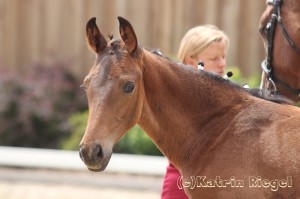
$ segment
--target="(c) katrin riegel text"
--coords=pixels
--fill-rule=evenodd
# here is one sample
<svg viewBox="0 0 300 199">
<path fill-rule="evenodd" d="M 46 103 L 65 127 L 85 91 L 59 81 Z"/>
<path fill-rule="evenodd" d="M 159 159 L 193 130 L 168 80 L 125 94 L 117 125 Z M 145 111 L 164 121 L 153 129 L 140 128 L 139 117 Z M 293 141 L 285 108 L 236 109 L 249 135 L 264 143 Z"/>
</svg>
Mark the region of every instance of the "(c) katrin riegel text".
<svg viewBox="0 0 300 199">
<path fill-rule="evenodd" d="M 242 188 L 246 187 L 253 188 L 262 188 L 269 189 L 273 191 L 277 191 L 280 188 L 291 188 L 292 186 L 292 177 L 290 176 L 285 177 L 287 178 L 281 179 L 267 179 L 263 178 L 260 176 L 255 176 L 257 177 L 252 176 L 248 177 L 249 178 L 245 180 L 243 179 L 239 179 L 234 176 L 229 177 L 231 178 L 226 179 L 222 179 L 221 176 L 217 176 L 214 178 L 208 178 L 205 176 L 191 176 L 187 178 L 182 178 L 184 177 L 180 176 L 177 181 L 177 185 L 179 189 L 187 188 L 191 189 L 198 188 L 210 188 L 214 187 L 221 188 Z"/>
</svg>

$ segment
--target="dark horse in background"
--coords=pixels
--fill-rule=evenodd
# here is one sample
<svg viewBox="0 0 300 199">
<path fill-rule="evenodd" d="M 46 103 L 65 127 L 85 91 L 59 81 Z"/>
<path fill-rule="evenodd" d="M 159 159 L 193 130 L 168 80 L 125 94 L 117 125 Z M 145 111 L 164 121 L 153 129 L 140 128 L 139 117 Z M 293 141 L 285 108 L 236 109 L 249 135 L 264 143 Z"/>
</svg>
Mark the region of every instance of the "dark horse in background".
<svg viewBox="0 0 300 199">
<path fill-rule="evenodd" d="M 89 108 L 89 117 L 85 133 L 80 144 L 80 156 L 90 171 L 103 171 L 109 162 L 115 145 L 125 134 L 128 130 L 137 124 L 144 130 L 165 155 L 178 169 L 182 175 L 178 185 L 184 188 L 189 198 L 198 199 L 270 199 L 281 198 L 300 199 L 300 109 L 294 106 L 278 104 L 255 97 L 242 88 L 223 78 L 207 72 L 194 70 L 190 67 L 180 65 L 170 60 L 146 50 L 139 46 L 135 32 L 131 24 L 123 18 L 119 17 L 121 40 L 111 38 L 108 42 L 98 29 L 95 18 L 91 19 L 86 25 L 87 40 L 96 57 L 94 64 L 84 81 Z"/>
<path fill-rule="evenodd" d="M 266 58 L 262 64 L 263 74 L 262 72 L 261 88 L 268 90 L 272 93 L 278 93 L 296 102 L 300 101 L 300 0 L 266 0 L 267 5 L 266 9 L 262 15 L 260 21 L 259 30 L 262 36 L 266 54 Z"/>
</svg>

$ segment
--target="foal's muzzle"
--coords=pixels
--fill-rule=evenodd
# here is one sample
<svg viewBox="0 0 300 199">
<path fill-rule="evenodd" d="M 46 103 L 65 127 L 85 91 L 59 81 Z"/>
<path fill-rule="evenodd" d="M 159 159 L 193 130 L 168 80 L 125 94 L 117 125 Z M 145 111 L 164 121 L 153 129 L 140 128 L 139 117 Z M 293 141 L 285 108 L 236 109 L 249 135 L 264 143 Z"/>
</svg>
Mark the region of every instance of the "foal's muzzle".
<svg viewBox="0 0 300 199">
<path fill-rule="evenodd" d="M 94 171 L 101 171 L 105 169 L 107 165 L 110 158 L 110 156 L 107 161 L 104 157 L 104 155 L 103 148 L 98 144 L 87 145 L 81 144 L 80 147 L 79 153 L 80 157 L 84 163 L 85 163 L 89 170 Z"/>
</svg>

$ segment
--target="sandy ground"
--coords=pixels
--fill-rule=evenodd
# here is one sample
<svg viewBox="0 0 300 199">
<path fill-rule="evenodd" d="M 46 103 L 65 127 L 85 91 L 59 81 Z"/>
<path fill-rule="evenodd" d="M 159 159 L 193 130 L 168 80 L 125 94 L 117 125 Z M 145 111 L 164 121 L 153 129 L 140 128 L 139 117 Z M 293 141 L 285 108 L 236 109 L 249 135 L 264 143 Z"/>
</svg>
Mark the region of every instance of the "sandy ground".
<svg viewBox="0 0 300 199">
<path fill-rule="evenodd" d="M 66 171 L 42 170 L 31 170 L 4 168 L 0 168 L 0 199 L 142 199 L 159 199 L 160 195 L 163 177 L 145 176 L 137 176 L 116 174 L 84 172 Z"/>
<path fill-rule="evenodd" d="M 78 186 L 46 184 L 26 183 L 5 183 L 1 182 L 0 185 L 0 198 L 3 199 L 142 199 L 156 199 L 160 198 L 160 194 L 156 192 L 150 191 L 127 190 L 113 189 L 114 188 L 109 189 L 107 188 L 103 189 L 99 188 L 99 189 L 87 187 L 82 187 Z"/>
</svg>

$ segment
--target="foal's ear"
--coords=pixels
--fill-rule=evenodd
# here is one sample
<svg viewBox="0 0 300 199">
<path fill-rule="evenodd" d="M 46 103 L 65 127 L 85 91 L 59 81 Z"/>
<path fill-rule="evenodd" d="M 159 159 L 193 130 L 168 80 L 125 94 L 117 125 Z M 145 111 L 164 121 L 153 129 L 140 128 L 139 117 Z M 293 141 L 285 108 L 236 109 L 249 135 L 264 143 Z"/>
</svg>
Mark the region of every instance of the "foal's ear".
<svg viewBox="0 0 300 199">
<path fill-rule="evenodd" d="M 121 37 L 125 44 L 127 50 L 129 54 L 131 54 L 138 50 L 138 43 L 136 35 L 132 26 L 127 20 L 122 17 L 119 16 L 118 18 L 120 26 L 119 25 L 119 29 Z"/>
<path fill-rule="evenodd" d="M 106 47 L 107 43 L 107 42 L 104 37 L 99 30 L 96 23 L 96 18 L 94 17 L 87 22 L 86 29 L 86 34 L 89 46 L 94 52 L 98 53 L 100 52 Z"/>
</svg>

